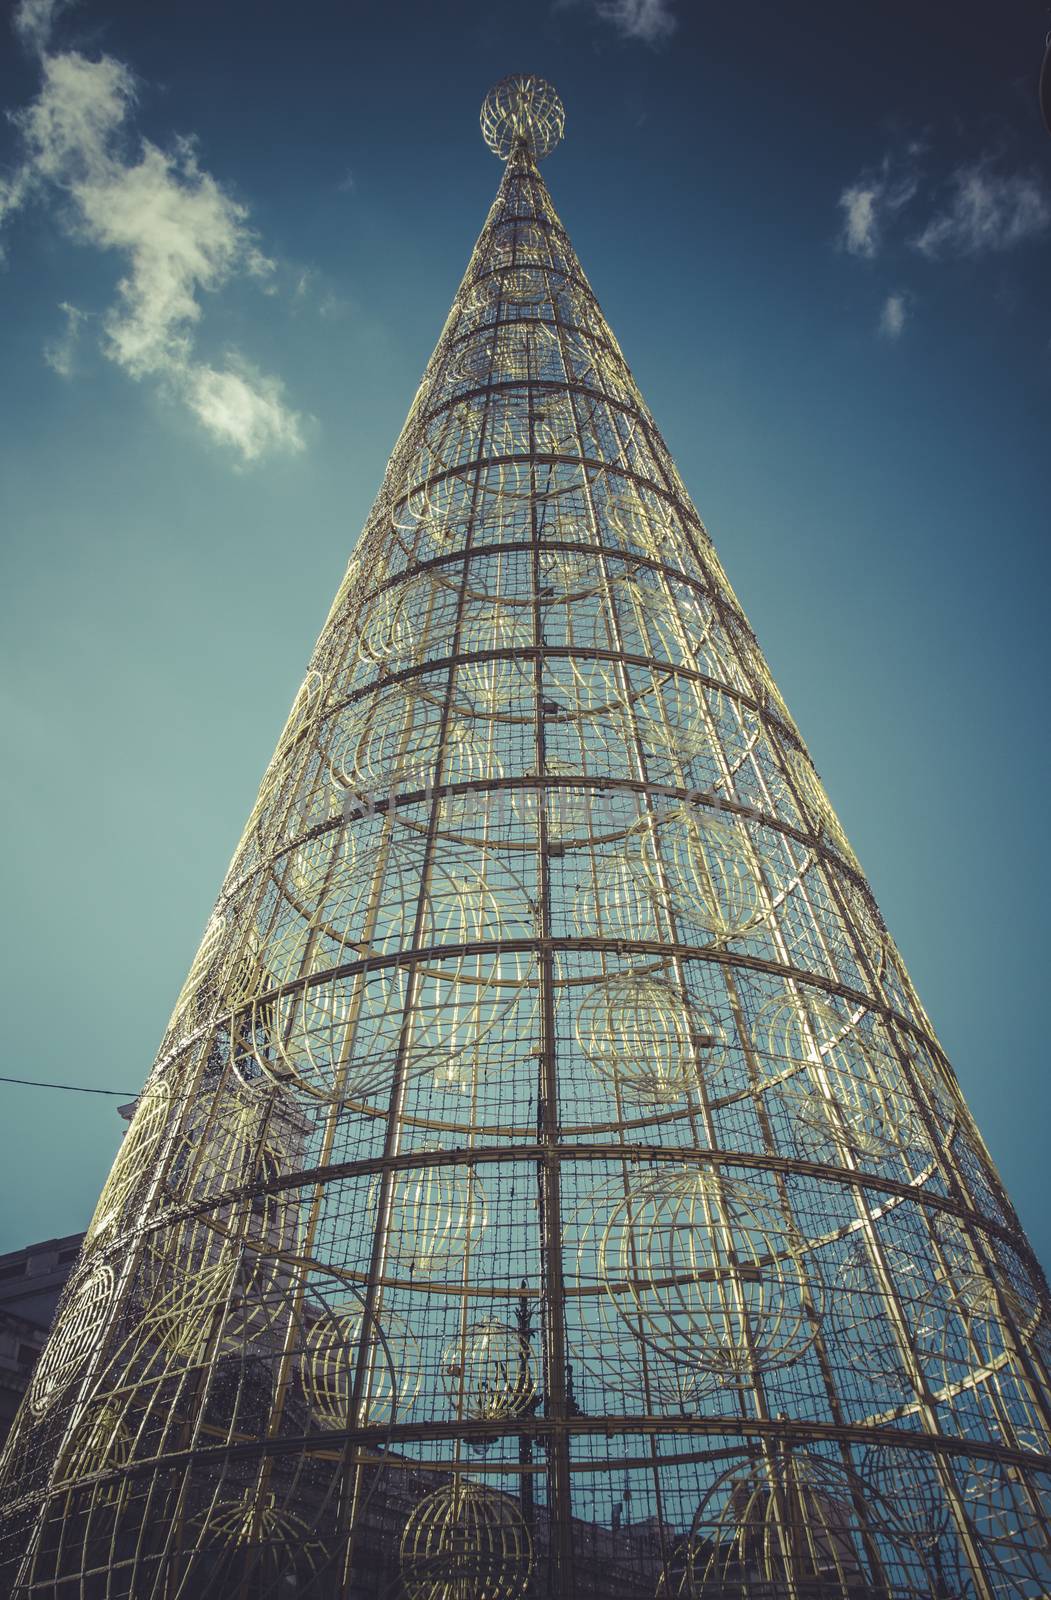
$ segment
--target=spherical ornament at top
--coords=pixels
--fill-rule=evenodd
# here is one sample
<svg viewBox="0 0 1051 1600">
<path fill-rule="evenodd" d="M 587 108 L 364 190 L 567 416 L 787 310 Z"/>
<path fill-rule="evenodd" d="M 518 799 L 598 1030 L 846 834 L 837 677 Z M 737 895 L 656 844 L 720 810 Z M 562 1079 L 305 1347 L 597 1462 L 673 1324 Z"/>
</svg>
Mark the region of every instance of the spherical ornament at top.
<svg viewBox="0 0 1051 1600">
<path fill-rule="evenodd" d="M 502 161 L 509 158 L 516 143 L 523 140 L 535 160 L 539 160 L 550 154 L 564 136 L 565 109 L 556 90 L 544 80 L 534 76 L 516 75 L 501 80 L 488 92 L 481 111 L 481 128 L 486 144 Z"/>
</svg>

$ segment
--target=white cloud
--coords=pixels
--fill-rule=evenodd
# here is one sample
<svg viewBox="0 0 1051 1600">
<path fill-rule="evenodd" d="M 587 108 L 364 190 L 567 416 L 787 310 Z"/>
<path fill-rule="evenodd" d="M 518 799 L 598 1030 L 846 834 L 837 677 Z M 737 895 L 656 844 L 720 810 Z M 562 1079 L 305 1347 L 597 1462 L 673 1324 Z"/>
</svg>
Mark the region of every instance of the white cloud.
<svg viewBox="0 0 1051 1600">
<path fill-rule="evenodd" d="M 279 380 L 253 371 L 246 364 L 232 360 L 222 372 L 204 365 L 196 365 L 187 372 L 186 400 L 189 407 L 214 438 L 237 449 L 246 461 L 254 460 L 273 448 L 300 450 L 304 443 L 299 419 L 284 406 Z"/>
<path fill-rule="evenodd" d="M 881 336 L 893 342 L 899 339 L 903 333 L 908 311 L 906 297 L 901 292 L 888 295 L 882 307 L 878 326 L 878 331 Z"/>
<path fill-rule="evenodd" d="M 12 19 L 15 32 L 29 48 L 39 52 L 45 48 L 49 41 L 57 15 L 68 6 L 71 0 L 18 0 Z"/>
<path fill-rule="evenodd" d="M 843 232 L 843 242 L 846 249 L 853 254 L 871 257 L 876 254 L 878 237 L 877 216 L 877 192 L 873 187 L 849 186 L 841 195 L 838 203 L 845 213 Z"/>
<path fill-rule="evenodd" d="M 910 169 L 895 177 L 893 159 L 888 154 L 877 172 L 864 173 L 856 183 L 849 186 L 840 194 L 838 205 L 845 214 L 840 242 L 849 253 L 869 259 L 875 257 L 881 247 L 886 220 L 907 205 L 917 191 L 917 178 Z"/>
<path fill-rule="evenodd" d="M 68 380 L 73 376 L 75 355 L 81 326 L 89 314 L 68 303 L 62 302 L 59 308 L 67 318 L 63 332 L 44 346 L 44 361 L 60 376 Z"/>
<path fill-rule="evenodd" d="M 135 100 L 135 82 L 126 67 L 106 55 L 95 62 L 72 51 L 42 57 L 43 84 L 36 101 L 13 118 L 22 135 L 25 161 L 0 196 L 0 220 L 34 196 L 61 199 L 56 213 L 63 228 L 78 241 L 120 256 L 125 269 L 117 287 L 117 302 L 103 315 L 104 353 L 135 380 L 152 379 L 187 406 L 213 439 L 252 460 L 271 448 L 300 449 L 304 443 L 299 418 L 285 404 L 279 379 L 257 374 L 234 353 L 221 372 L 196 358 L 195 335 L 202 316 L 202 295 L 218 291 L 236 278 L 267 279 L 274 266 L 260 251 L 245 208 L 199 167 L 193 141 L 179 140 L 169 152 L 144 139 L 132 151 L 126 128 Z M 23 0 L 23 7 L 44 13 L 43 0 Z"/>
<path fill-rule="evenodd" d="M 677 27 L 677 21 L 672 12 L 671 0 L 597 0 L 596 11 L 601 19 L 611 24 L 623 38 L 640 41 L 652 46 L 670 37 Z"/>
<path fill-rule="evenodd" d="M 1051 223 L 1051 197 L 1044 181 L 1035 173 L 999 174 L 992 171 L 988 158 L 983 158 L 971 165 L 958 168 L 950 179 L 952 194 L 947 207 L 935 215 L 912 242 L 917 250 L 932 259 L 940 255 L 969 255 L 1006 251 L 1046 230 Z"/>
<path fill-rule="evenodd" d="M 587 0 L 597 18 L 611 26 L 625 40 L 638 41 L 654 47 L 671 37 L 679 24 L 673 13 L 674 0 Z M 579 4 L 582 0 L 554 0 L 553 10 L 564 10 Z"/>
</svg>

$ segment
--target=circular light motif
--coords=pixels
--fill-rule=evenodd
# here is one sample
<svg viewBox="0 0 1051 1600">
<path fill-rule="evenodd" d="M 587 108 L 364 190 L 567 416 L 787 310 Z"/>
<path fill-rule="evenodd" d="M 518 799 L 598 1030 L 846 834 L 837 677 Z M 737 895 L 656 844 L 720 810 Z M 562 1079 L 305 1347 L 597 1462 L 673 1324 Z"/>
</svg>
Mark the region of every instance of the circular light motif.
<svg viewBox="0 0 1051 1600">
<path fill-rule="evenodd" d="M 845 1145 L 863 1158 L 877 1159 L 926 1146 L 916 1107 L 906 1085 L 890 1039 L 881 1023 L 870 1015 L 843 1017 L 816 994 L 788 993 L 768 1000 L 756 1015 L 752 1039 L 771 1071 L 771 1082 L 785 1082 L 780 1098 L 802 1131 L 803 1143 L 817 1139 L 818 1146 Z"/>
<path fill-rule="evenodd" d="M 937 1567 L 918 1547 L 906 1545 L 883 1553 L 869 1532 L 868 1517 L 874 1511 L 872 1488 L 838 1462 L 799 1449 L 734 1467 L 717 1479 L 701 1502 L 682 1556 L 686 1572 L 678 1594 L 697 1600 L 707 1595 L 760 1596 L 800 1595 L 819 1600 L 843 1600 L 852 1595 L 894 1595 L 902 1600 L 925 1600 L 939 1592 Z"/>
<path fill-rule="evenodd" d="M 702 1065 L 701 1037 L 708 1043 L 710 1038 L 701 1018 L 693 1016 L 683 996 L 670 984 L 656 978 L 631 973 L 609 978 L 588 992 L 577 1015 L 577 1039 L 590 1067 L 626 1101 L 660 1105 L 680 1102 L 695 1088 Z"/>
<path fill-rule="evenodd" d="M 860 874 L 860 866 L 839 819 L 809 758 L 799 750 L 788 750 L 785 756 L 785 763 L 817 835 L 825 837 L 828 842 L 853 870 Z"/>
<path fill-rule="evenodd" d="M 458 1480 L 421 1500 L 411 1512 L 400 1542 L 402 1581 L 407 1600 L 522 1600 L 527 1590 L 533 1563 L 532 1541 L 517 1505 L 509 1496 Z"/>
<path fill-rule="evenodd" d="M 671 1168 L 633 1184 L 629 1194 L 611 1211 L 598 1243 L 598 1271 L 613 1305 L 640 1344 L 713 1384 L 746 1385 L 753 1375 L 793 1364 L 810 1346 L 817 1330 L 816 1285 L 808 1285 L 802 1257 L 802 1241 L 763 1195 L 754 1195 L 747 1186 L 683 1168 Z"/>
<path fill-rule="evenodd" d="M 420 1392 L 422 1357 L 418 1342 L 404 1317 L 385 1306 L 371 1321 L 372 1332 L 362 1351 L 363 1310 L 359 1303 L 350 1301 L 333 1306 L 312 1322 L 306 1341 L 302 1369 L 303 1383 L 312 1412 L 323 1427 L 336 1430 L 359 1425 L 379 1424 L 403 1420 Z M 359 1411 L 355 1415 L 352 1404 L 357 1365 L 363 1359 L 365 1364 Z"/>
<path fill-rule="evenodd" d="M 462 1336 L 448 1343 L 441 1360 L 442 1383 L 459 1416 L 477 1420 L 489 1420 L 519 1415 L 529 1408 L 536 1395 L 529 1344 L 514 1327 L 494 1317 L 468 1325 Z"/>
<path fill-rule="evenodd" d="M 167 1125 L 170 1109 L 170 1088 L 164 1080 L 156 1080 L 145 1089 L 103 1189 L 84 1240 L 85 1248 L 89 1248 L 115 1227 L 149 1171 L 159 1143 Z"/>
<path fill-rule="evenodd" d="M 564 136 L 565 110 L 557 91 L 543 79 L 530 75 L 513 75 L 500 80 L 487 94 L 481 112 L 482 135 L 489 149 L 502 160 L 507 160 L 517 144 L 522 143 L 537 161 L 551 153 Z"/>
<path fill-rule="evenodd" d="M 743 829 L 737 822 L 718 820 L 709 810 L 686 804 L 652 813 L 633 828 L 633 842 L 643 872 L 656 901 L 668 905 L 687 927 L 701 928 L 715 943 L 737 936 L 764 918 L 764 908 L 751 850 Z"/>
<path fill-rule="evenodd" d="M 114 1274 L 108 1266 L 98 1266 L 80 1283 L 64 1306 L 34 1371 L 28 1398 L 29 1410 L 36 1416 L 41 1416 L 58 1396 L 82 1373 L 84 1365 L 102 1340 L 115 1290 Z"/>
<path fill-rule="evenodd" d="M 479 1247 L 487 1226 L 487 1207 L 484 1189 L 472 1170 L 458 1164 L 415 1168 L 397 1173 L 393 1179 L 386 1239 L 386 1256 L 403 1274 L 416 1277 L 447 1276 L 462 1269 L 463 1259 Z M 370 1209 L 374 1217 L 381 1189 L 378 1180 L 370 1194 Z"/>
<path fill-rule="evenodd" d="M 532 665 L 521 653 L 534 645 L 534 631 L 531 617 L 519 610 L 503 606 L 468 618 L 461 632 L 458 649 L 465 654 L 476 653 L 481 656 L 490 651 L 507 652 L 490 658 L 463 662 L 457 669 L 457 690 L 466 692 L 476 708 L 490 715 L 500 712 L 532 691 L 534 675 Z"/>
</svg>

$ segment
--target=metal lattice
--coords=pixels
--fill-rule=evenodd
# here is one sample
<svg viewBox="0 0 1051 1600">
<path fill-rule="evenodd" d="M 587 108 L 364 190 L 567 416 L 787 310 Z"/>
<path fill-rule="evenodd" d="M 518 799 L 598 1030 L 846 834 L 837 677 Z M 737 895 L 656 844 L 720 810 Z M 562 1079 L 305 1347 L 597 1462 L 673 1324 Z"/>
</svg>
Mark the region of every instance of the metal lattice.
<svg viewBox="0 0 1051 1600">
<path fill-rule="evenodd" d="M 804 745 L 555 213 L 536 164 L 561 138 L 563 108 L 548 84 L 514 78 L 490 93 L 481 122 L 507 170 L 227 875 L 3 1460 L 8 1588 L 17 1595 L 142 1600 L 284 1595 L 415 1600 L 522 1600 L 552 1597 L 1046 1597 L 1051 1590 L 1048 1300 L 1043 1279 Z"/>
</svg>

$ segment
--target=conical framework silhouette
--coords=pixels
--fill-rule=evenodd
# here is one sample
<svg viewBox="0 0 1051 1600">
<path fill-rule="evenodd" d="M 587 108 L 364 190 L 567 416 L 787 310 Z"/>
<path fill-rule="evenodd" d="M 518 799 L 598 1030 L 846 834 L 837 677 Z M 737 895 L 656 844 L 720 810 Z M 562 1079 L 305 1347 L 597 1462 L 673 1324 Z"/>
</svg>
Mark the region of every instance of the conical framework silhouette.
<svg viewBox="0 0 1051 1600">
<path fill-rule="evenodd" d="M 8 1584 L 16 1595 L 143 1600 L 281 1596 L 455 1600 L 695 1597 L 1035 1597 L 1051 1593 L 1048 1310 L 1043 1278 L 809 756 L 554 210 L 536 163 L 562 136 L 563 108 L 548 84 L 507 79 L 486 100 L 482 129 L 507 170 L 250 817 L 92 1224 L 4 1460 Z"/>
</svg>

